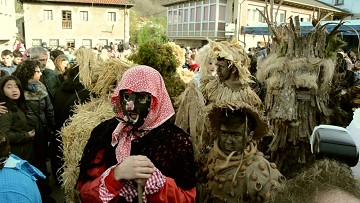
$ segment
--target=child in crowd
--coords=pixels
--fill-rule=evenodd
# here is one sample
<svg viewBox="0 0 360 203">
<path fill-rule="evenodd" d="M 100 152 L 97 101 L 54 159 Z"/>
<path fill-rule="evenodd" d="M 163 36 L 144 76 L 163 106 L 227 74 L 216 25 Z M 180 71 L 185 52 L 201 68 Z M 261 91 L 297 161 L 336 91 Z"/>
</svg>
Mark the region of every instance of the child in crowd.
<svg viewBox="0 0 360 203">
<path fill-rule="evenodd" d="M 1 69 L 2 70 L 6 72 L 10 75 L 16 70 L 16 66 L 14 66 L 12 60 L 13 62 L 13 53 L 9 50 L 5 50 L 1 52 L 1 56 L 2 60 Z"/>
<path fill-rule="evenodd" d="M 14 50 L 13 53 L 13 65 L 17 67 L 17 65 L 23 61 L 23 55 L 20 50 L 16 49 L 18 50 Z"/>
<path fill-rule="evenodd" d="M 192 53 L 192 54 L 187 56 L 186 60 L 189 65 L 189 70 L 195 72 L 197 72 L 200 67 L 200 66 L 195 60 L 196 53 Z"/>
<path fill-rule="evenodd" d="M 35 135 L 35 131 L 28 126 L 26 117 L 25 112 L 26 111 L 25 104 L 26 103 L 24 95 L 24 91 L 22 87 L 21 83 L 16 77 L 12 76 L 6 76 L 0 79 L 0 101 L 5 102 L 8 112 L 1 116 L 0 117 L 0 129 L 7 135 L 12 149 L 12 153 L 28 161 L 33 164 L 35 160 L 35 155 L 33 149 L 33 140 Z"/>
</svg>

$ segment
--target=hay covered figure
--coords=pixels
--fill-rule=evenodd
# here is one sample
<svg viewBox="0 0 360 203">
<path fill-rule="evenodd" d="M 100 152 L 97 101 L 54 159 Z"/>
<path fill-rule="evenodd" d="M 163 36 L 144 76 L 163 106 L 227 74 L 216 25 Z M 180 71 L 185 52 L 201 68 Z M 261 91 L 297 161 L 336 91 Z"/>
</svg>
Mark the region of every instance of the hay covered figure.
<svg viewBox="0 0 360 203">
<path fill-rule="evenodd" d="M 176 124 L 184 130 L 189 131 L 194 145 L 195 153 L 213 144 L 210 140 L 208 131 L 205 127 L 206 120 L 202 109 L 206 106 L 213 105 L 211 104 L 218 101 L 229 102 L 243 102 L 256 108 L 260 107 L 261 100 L 248 84 L 252 83 L 251 75 L 248 69 L 249 65 L 249 59 L 243 48 L 238 41 L 234 39 L 229 42 L 227 41 L 216 42 L 209 39 L 209 43 L 200 50 L 199 55 L 203 57 L 199 60 L 201 64 L 200 71 L 201 76 L 199 89 L 195 83 L 190 83 L 188 87 L 179 98 L 180 103 L 176 119 Z M 212 63 L 215 62 L 217 74 L 214 76 L 207 71 L 207 63 Z M 197 153 L 196 153 L 195 159 L 198 160 Z"/>
<path fill-rule="evenodd" d="M 202 139 L 202 135 L 205 131 L 204 127 L 203 110 L 205 106 L 205 100 L 199 88 L 200 84 L 205 85 L 211 80 L 215 79 L 216 71 L 216 56 L 214 59 L 211 53 L 211 48 L 209 43 L 200 49 L 196 55 L 196 61 L 198 61 L 200 65 L 200 71 L 194 75 L 193 79 L 188 83 L 186 88 L 176 100 L 176 106 L 178 106 L 178 109 L 176 113 L 175 125 L 176 125 L 185 131 L 189 133 L 194 147 L 195 159 L 199 158 L 198 157 L 198 153 L 203 146 Z"/>
<path fill-rule="evenodd" d="M 179 128 L 168 122 L 170 117 L 175 113 L 160 73 L 151 67 L 140 65 L 129 69 L 124 74 L 112 96 L 112 105 L 116 116 L 97 125 L 93 130 L 84 150 L 80 163 L 80 172 L 78 182 L 82 202 L 135 202 L 137 196 L 151 202 L 195 202 L 196 191 L 195 186 L 195 170 L 192 145 L 188 135 Z M 143 192 L 139 193 L 139 187 L 143 187 Z"/>
<path fill-rule="evenodd" d="M 336 29 L 329 33 L 325 27 L 314 21 L 314 28 L 306 35 L 301 34 L 299 19 L 297 15 L 294 22 L 291 18 L 289 24 L 277 27 L 269 24 L 272 32 L 273 41 L 268 57 L 258 66 L 257 79 L 266 85 L 266 93 L 264 105 L 267 116 L 273 129 L 274 137 L 270 145 L 271 157 L 274 162 L 278 165 L 280 171 L 287 176 L 295 173 L 305 165 L 310 164 L 314 161 L 314 157 L 310 151 L 309 138 L 314 127 L 320 123 L 325 124 L 329 122 L 332 111 L 329 107 L 329 94 L 331 91 L 335 65 L 334 61 L 335 53 L 339 46 L 343 45 L 342 41 L 335 36 Z"/>
<path fill-rule="evenodd" d="M 244 102 L 252 106 L 259 107 L 261 104 L 261 100 L 251 88 L 248 84 L 253 82 L 248 68 L 250 61 L 243 48 L 237 40 L 234 39 L 229 42 L 225 41 L 217 42 L 209 40 L 211 57 L 216 59 L 217 71 L 217 76 L 204 85 L 200 85 L 201 92 L 206 100 L 207 105 L 213 102 L 219 101 L 234 102 Z"/>
<path fill-rule="evenodd" d="M 265 118 L 258 113 L 257 109 L 243 102 L 231 103 L 221 102 L 217 102 L 210 108 L 206 109 L 206 114 L 209 121 L 208 126 L 211 137 L 211 141 L 214 141 L 214 145 L 208 154 L 203 154 L 201 161 L 202 166 L 199 173 L 201 182 L 198 202 L 268 202 L 270 198 L 275 196 L 285 182 L 285 178 L 276 168 L 276 164 L 270 162 L 264 158 L 262 153 L 257 150 L 257 141 L 268 132 L 268 126 Z"/>
</svg>

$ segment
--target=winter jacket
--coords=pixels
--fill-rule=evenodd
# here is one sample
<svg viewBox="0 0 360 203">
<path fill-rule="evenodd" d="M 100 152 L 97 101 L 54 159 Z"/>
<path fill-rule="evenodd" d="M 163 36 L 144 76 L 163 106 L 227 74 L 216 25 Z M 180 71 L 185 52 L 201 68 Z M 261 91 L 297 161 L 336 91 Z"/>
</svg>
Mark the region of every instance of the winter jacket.
<svg viewBox="0 0 360 203">
<path fill-rule="evenodd" d="M 51 101 L 55 101 L 53 100 L 54 98 L 56 89 L 60 86 L 60 83 L 59 78 L 53 70 L 49 69 L 46 69 L 42 71 L 42 74 L 40 80 L 45 86 L 51 100 Z"/>
<path fill-rule="evenodd" d="M 0 130 L 5 133 L 8 138 L 10 142 L 11 148 L 11 152 L 21 158 L 33 163 L 35 157 L 33 149 L 33 143 L 29 136 L 28 132 L 32 130 L 29 126 L 24 112 L 21 109 L 17 108 L 17 111 L 9 111 L 0 117 Z"/>
<path fill-rule="evenodd" d="M 69 117 L 73 115 L 73 113 L 72 109 L 75 104 L 81 104 L 86 102 L 90 100 L 90 91 L 86 89 L 85 88 L 79 81 L 68 79 L 70 80 L 65 80 L 56 91 L 55 94 L 54 103 L 53 101 L 54 111 L 56 124 L 56 128 L 58 131 L 62 127 L 64 123 Z"/>
<path fill-rule="evenodd" d="M 51 128 L 55 126 L 54 113 L 53 106 L 48 94 L 46 88 L 41 82 L 37 82 L 38 88 L 39 89 L 35 92 L 25 91 L 24 93 L 26 101 L 27 111 L 27 115 L 28 122 L 31 127 L 36 130 L 37 134 L 35 135 L 41 135 L 41 133 L 48 129 L 45 128 Z"/>
</svg>

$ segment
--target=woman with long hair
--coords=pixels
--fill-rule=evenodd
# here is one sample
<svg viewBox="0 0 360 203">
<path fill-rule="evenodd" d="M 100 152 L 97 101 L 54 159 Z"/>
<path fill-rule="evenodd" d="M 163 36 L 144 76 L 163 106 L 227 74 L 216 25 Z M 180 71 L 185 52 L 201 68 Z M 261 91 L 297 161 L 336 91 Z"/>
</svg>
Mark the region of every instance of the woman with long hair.
<svg viewBox="0 0 360 203">
<path fill-rule="evenodd" d="M 26 102 L 26 106 L 27 110 L 26 115 L 30 126 L 35 129 L 36 135 L 34 139 L 34 147 L 36 158 L 34 165 L 36 167 L 45 174 L 47 174 L 47 170 L 46 161 L 49 156 L 48 143 L 55 125 L 54 114 L 53 106 L 48 93 L 44 84 L 40 82 L 40 77 L 42 73 L 40 69 L 41 63 L 37 60 L 29 59 L 22 62 L 17 68 L 14 74 L 20 81 L 24 89 L 24 94 Z M 43 183 L 41 180 L 38 184 L 42 197 L 43 201 L 47 202 L 49 198 L 50 190 L 51 190 L 46 179 Z"/>
<path fill-rule="evenodd" d="M 62 54 L 58 56 L 57 56 L 54 61 L 55 66 L 55 70 L 54 70 L 57 75 L 59 76 L 61 81 L 63 81 L 62 75 L 63 75 L 66 70 L 69 66 L 69 61 L 67 57 L 63 54 Z"/>
<path fill-rule="evenodd" d="M 5 102 L 8 112 L 1 116 L 0 117 L 0 128 L 7 136 L 10 143 L 12 149 L 12 153 L 30 162 L 34 164 L 35 156 L 33 149 L 33 141 L 35 134 L 35 130 L 28 125 L 25 113 L 26 112 L 24 92 L 22 86 L 20 82 L 16 77 L 12 76 L 6 76 L 0 79 L 0 101 Z"/>
</svg>

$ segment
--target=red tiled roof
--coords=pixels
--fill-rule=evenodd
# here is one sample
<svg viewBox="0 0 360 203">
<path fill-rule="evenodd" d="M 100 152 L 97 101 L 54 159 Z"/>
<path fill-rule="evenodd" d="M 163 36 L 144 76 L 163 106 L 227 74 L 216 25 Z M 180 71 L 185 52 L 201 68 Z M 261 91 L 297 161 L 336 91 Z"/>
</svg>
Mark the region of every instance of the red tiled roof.
<svg viewBox="0 0 360 203">
<path fill-rule="evenodd" d="M 68 3 L 76 3 L 93 4 L 97 4 L 114 5 L 124 5 L 129 6 L 131 7 L 135 5 L 133 4 L 123 0 L 39 0 L 35 1 L 27 0 L 23 0 L 21 1 L 28 2 L 51 2 Z"/>
</svg>

